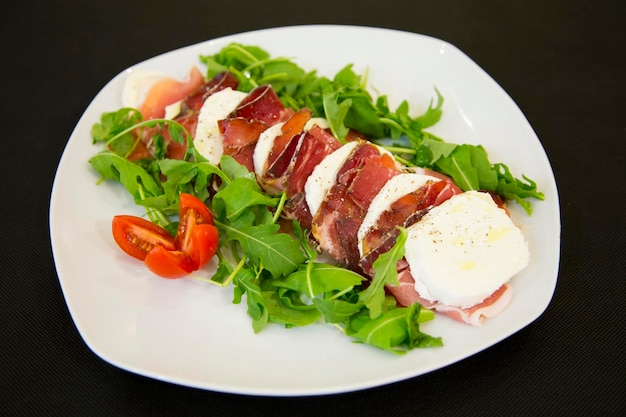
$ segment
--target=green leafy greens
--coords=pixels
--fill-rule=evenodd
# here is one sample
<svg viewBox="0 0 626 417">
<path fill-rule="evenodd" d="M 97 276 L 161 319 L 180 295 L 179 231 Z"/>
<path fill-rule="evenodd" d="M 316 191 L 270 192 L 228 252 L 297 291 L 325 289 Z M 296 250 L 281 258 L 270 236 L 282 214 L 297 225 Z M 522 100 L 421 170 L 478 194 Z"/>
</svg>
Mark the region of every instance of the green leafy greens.
<svg viewBox="0 0 626 417">
<path fill-rule="evenodd" d="M 414 347 L 413 339 L 428 340 L 427 346 L 441 345 L 441 340 L 425 334 L 419 330 L 419 323 L 434 318 L 426 310 L 420 313 L 421 307 L 397 307 L 394 300 L 384 293 L 384 283 L 397 282 L 396 262 L 402 257 L 406 231 L 402 231 L 396 247 L 380 258 L 374 266 L 376 273 L 369 286 L 365 288 L 362 276 L 344 268 L 317 261 L 317 252 L 310 245 L 307 235 L 295 221 L 292 225 L 295 233 L 289 234 L 281 232 L 277 223 L 285 198 L 268 197 L 261 189 L 253 175 L 241 175 L 240 168 L 230 156 L 223 156 L 220 165 L 223 171 L 221 187 L 212 200 L 216 224 L 220 232 L 221 247 L 229 248 L 228 255 L 238 262 L 236 267 L 230 264 L 225 253 L 219 255 L 220 267 L 211 280 L 221 285 L 232 282 L 235 288 L 234 303 L 240 303 L 245 295 L 249 314 L 255 331 L 260 331 L 269 323 L 279 323 L 289 327 L 307 325 L 322 321 L 332 323 L 358 341 L 399 353 Z M 386 316 L 403 317 L 395 320 L 393 326 L 366 327 L 370 320 L 382 320 Z"/>
<path fill-rule="evenodd" d="M 366 88 L 367 79 L 354 72 L 352 64 L 345 66 L 332 79 L 318 75 L 316 71 L 306 71 L 288 58 L 272 57 L 260 47 L 231 43 L 215 55 L 201 55 L 199 59 L 208 66 L 207 74 L 209 78 L 223 71 L 229 70 L 238 78 L 242 91 L 249 91 L 258 85 L 271 84 L 284 105 L 296 109 L 307 107 L 311 109 L 314 116 L 325 117 L 328 121 L 332 131 L 337 138 L 344 141 L 350 129 L 365 135 L 374 142 L 387 148 L 394 153 L 399 161 L 406 165 L 430 168 L 452 177 L 463 191 L 480 190 L 497 192 L 507 199 L 517 201 L 528 214 L 532 214 L 532 206 L 528 199 L 532 198 L 542 200 L 545 196 L 537 190 L 536 183 L 525 176 L 520 179 L 514 178 L 506 164 L 491 164 L 485 150 L 480 146 L 449 143 L 424 130 L 436 124 L 441 118 L 444 100 L 439 91 L 435 89 L 436 97 L 424 113 L 416 117 L 411 116 L 408 101 L 402 101 L 395 111 L 390 110 L 387 96 L 382 95 L 374 99 Z"/>
</svg>

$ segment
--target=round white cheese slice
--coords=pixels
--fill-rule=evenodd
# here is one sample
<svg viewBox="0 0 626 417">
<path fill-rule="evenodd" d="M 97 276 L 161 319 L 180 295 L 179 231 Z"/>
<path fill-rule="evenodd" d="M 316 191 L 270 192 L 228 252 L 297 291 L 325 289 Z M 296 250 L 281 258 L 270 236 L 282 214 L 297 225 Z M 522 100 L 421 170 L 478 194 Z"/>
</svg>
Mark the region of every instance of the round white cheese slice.
<svg viewBox="0 0 626 417">
<path fill-rule="evenodd" d="M 224 119 L 234 111 L 242 100 L 247 96 L 247 93 L 231 89 L 232 88 L 226 88 L 210 95 L 205 101 L 199 112 L 198 121 L 194 138 L 194 145 L 198 152 L 212 164 L 218 165 L 223 152 L 223 139 L 217 122 Z"/>
<path fill-rule="evenodd" d="M 428 175 L 413 173 L 403 173 L 392 177 L 383 187 L 374 198 L 369 207 L 366 215 L 358 231 L 357 238 L 358 238 L 360 255 L 363 256 L 363 247 L 362 242 L 370 229 L 375 226 L 380 216 L 389 209 L 393 203 L 402 197 L 421 188 L 429 181 L 435 182 L 440 181 L 438 178 Z"/>
<path fill-rule="evenodd" d="M 281 122 L 271 126 L 262 132 L 259 137 L 253 153 L 253 160 L 255 173 L 258 177 L 262 177 L 266 169 L 266 163 L 272 150 L 275 139 L 282 133 L 282 128 L 285 122 Z"/>
<path fill-rule="evenodd" d="M 497 206 L 488 193 L 473 191 L 469 191 L 455 196 L 429 211 L 421 220 L 407 229 L 407 240 L 405 246 L 405 256 L 415 280 L 415 289 L 423 298 L 449 305 L 466 308 L 480 303 L 525 267 L 529 261 L 529 250 L 521 230 L 517 228 L 505 211 Z"/>
</svg>

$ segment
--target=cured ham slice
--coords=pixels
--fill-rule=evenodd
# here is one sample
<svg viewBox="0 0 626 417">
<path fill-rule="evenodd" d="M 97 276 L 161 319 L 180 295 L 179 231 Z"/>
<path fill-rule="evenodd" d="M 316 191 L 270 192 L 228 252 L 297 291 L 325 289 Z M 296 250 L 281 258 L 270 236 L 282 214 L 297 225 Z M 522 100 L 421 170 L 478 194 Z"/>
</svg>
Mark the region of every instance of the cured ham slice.
<svg viewBox="0 0 626 417">
<path fill-rule="evenodd" d="M 368 142 L 359 142 L 337 173 L 334 185 L 329 190 L 312 220 L 312 233 L 320 245 L 321 249 L 326 251 L 336 260 L 343 263 L 349 268 L 360 271 L 359 263 L 360 257 L 358 246 L 358 230 L 374 197 L 389 179 L 401 172 L 399 167 L 387 153 L 383 152 L 376 146 Z"/>
<path fill-rule="evenodd" d="M 175 100 L 180 100 L 180 110 L 173 116 L 173 120 L 181 124 L 194 138 L 196 131 L 200 110 L 207 98 L 213 94 L 226 88 L 236 89 L 238 85 L 237 79 L 229 72 L 223 72 L 206 82 L 202 83 L 203 78 L 198 69 L 194 67 L 190 72 L 189 81 L 185 83 L 179 83 L 175 91 L 164 94 L 176 80 L 165 79 L 158 83 L 151 89 L 141 110 L 145 118 L 163 117 L 166 112 L 166 105 L 172 105 Z M 142 129 L 140 140 L 132 154 L 128 156 L 129 160 L 133 161 L 154 156 L 153 138 L 158 134 L 164 137 L 166 144 L 166 150 L 165 157 L 172 159 L 182 159 L 185 155 L 187 148 L 186 143 L 177 143 L 172 141 L 167 128 Z"/>
<path fill-rule="evenodd" d="M 292 143 L 296 137 L 300 135 L 304 130 L 306 123 L 311 119 L 312 115 L 311 111 L 305 108 L 295 113 L 286 121 L 281 126 L 280 133 L 273 139 L 273 145 L 267 158 L 266 167 L 266 173 L 269 177 L 276 178 L 285 174 L 286 168 L 295 157 L 295 147 Z"/>
<path fill-rule="evenodd" d="M 494 317 L 500 313 L 510 304 L 513 294 L 513 290 L 510 285 L 504 284 L 483 301 L 473 306 L 465 308 L 430 301 L 422 297 L 415 289 L 414 285 L 415 283 L 409 269 L 405 267 L 398 275 L 399 286 L 388 286 L 387 289 L 394 297 L 401 306 L 408 306 L 415 303 L 420 303 L 423 307 L 434 310 L 451 318 L 474 326 L 479 326 L 485 318 L 489 318 Z"/>
<path fill-rule="evenodd" d="M 195 91 L 186 97 L 181 104 L 181 115 L 186 115 L 189 113 L 199 112 L 206 99 L 211 95 L 226 88 L 230 88 L 234 90 L 238 89 L 238 81 L 231 72 L 226 71 L 217 75 L 203 84 Z"/>
<path fill-rule="evenodd" d="M 255 119 L 264 122 L 268 127 L 285 120 L 289 118 L 294 110 L 286 109 L 270 85 L 265 85 L 254 88 L 248 95 L 239 105 L 232 116 L 235 117 L 241 117 L 248 120 Z"/>
<path fill-rule="evenodd" d="M 261 86 L 254 89 L 243 99 L 232 113 L 227 118 L 217 121 L 219 130 L 222 135 L 224 154 L 232 156 L 236 161 L 245 166 L 254 173 L 254 151 L 260 134 L 270 127 L 287 119 L 292 115 L 293 111 L 284 107 L 274 91 L 270 86 Z"/>
<path fill-rule="evenodd" d="M 260 136 L 254 152 L 254 171 L 260 184 L 264 190 L 271 194 L 278 194 L 283 191 L 287 193 L 288 200 L 283 211 L 283 216 L 288 219 L 294 219 L 298 221 L 306 228 L 310 228 L 312 217 L 305 198 L 304 187 L 307 180 L 317 165 L 328 155 L 341 146 L 340 142 L 320 125 L 326 124 L 325 120 L 312 118 L 310 110 L 304 109 L 293 114 L 287 121 L 278 123 L 264 131 Z"/>
<path fill-rule="evenodd" d="M 306 108 L 295 113 L 286 121 L 275 126 L 280 128 L 268 130 L 268 136 L 264 137 L 267 142 L 267 155 L 255 155 L 255 158 L 261 158 L 262 161 L 257 168 L 259 181 L 265 190 L 273 194 L 277 194 L 285 190 L 287 181 L 290 177 L 298 155 L 299 155 L 306 123 L 311 119 L 311 112 Z"/>
<path fill-rule="evenodd" d="M 304 188 L 306 181 L 311 174 L 314 168 L 328 155 L 339 148 L 341 144 L 336 138 L 315 123 L 302 137 L 302 142 L 293 167 L 285 187 L 288 195 L 291 196 L 304 192 Z"/>
<path fill-rule="evenodd" d="M 360 263 L 364 272 L 370 275 L 374 273 L 372 265 L 379 255 L 388 251 L 393 247 L 399 232 L 395 225 L 408 227 L 420 220 L 428 210 L 442 203 L 461 191 L 449 178 L 421 170 L 419 174 L 402 174 L 389 181 L 376 199 L 386 199 L 395 192 L 404 194 L 391 202 L 386 210 L 380 209 L 377 220 L 362 233 L 361 259 Z M 408 306 L 414 303 L 419 303 L 426 308 L 432 309 L 460 321 L 473 325 L 479 325 L 485 317 L 492 317 L 501 312 L 510 302 L 512 290 L 505 284 L 479 304 L 467 308 L 431 301 L 421 296 L 415 287 L 415 283 L 405 259 L 398 262 L 399 286 L 387 286 L 388 291 L 394 296 L 400 305 Z M 405 194 L 396 190 L 406 190 L 416 188 Z"/>
<path fill-rule="evenodd" d="M 231 156 L 239 163 L 247 167 L 249 171 L 254 171 L 253 160 L 253 155 L 255 146 L 259 136 L 268 127 L 266 123 L 257 119 L 246 119 L 242 117 L 232 117 L 218 122 L 219 129 L 222 134 L 224 150 L 224 153 Z"/>
<path fill-rule="evenodd" d="M 434 175 L 430 172 L 424 171 L 420 173 L 406 173 L 396 176 L 393 181 L 389 181 L 377 196 L 373 203 L 378 210 L 371 210 L 365 220 L 362 228 L 359 232 L 360 253 L 361 257 L 360 263 L 363 270 L 369 274 L 374 273 L 372 265 L 379 255 L 388 251 L 394 245 L 399 232 L 396 226 L 408 227 L 417 222 L 432 208 L 440 204 L 461 191 L 450 178 L 440 175 Z"/>
<path fill-rule="evenodd" d="M 317 125 L 313 125 L 311 129 L 303 134 L 301 140 L 300 150 L 297 155 L 292 171 L 286 184 L 286 191 L 289 198 L 285 207 L 284 212 L 287 218 L 298 220 L 303 226 L 309 229 L 312 227 L 312 216 L 306 202 L 306 195 L 304 189 L 307 179 L 309 178 L 316 166 L 320 164 L 323 159 L 341 146 L 340 142 L 329 133 Z"/>
<path fill-rule="evenodd" d="M 180 81 L 170 78 L 165 78 L 158 81 L 151 87 L 139 109 L 143 115 L 144 119 L 161 118 L 165 116 L 165 107 L 184 98 L 195 91 L 202 85 L 204 80 L 202 75 L 198 68 L 194 66 L 190 71 L 187 80 Z"/>
</svg>

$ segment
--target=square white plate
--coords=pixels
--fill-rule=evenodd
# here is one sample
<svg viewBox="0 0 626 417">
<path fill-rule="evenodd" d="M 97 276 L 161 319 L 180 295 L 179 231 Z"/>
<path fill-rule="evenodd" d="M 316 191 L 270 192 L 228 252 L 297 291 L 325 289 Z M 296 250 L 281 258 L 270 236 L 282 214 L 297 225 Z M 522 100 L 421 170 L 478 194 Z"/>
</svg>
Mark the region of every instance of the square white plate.
<svg viewBox="0 0 626 417">
<path fill-rule="evenodd" d="M 383 29 L 343 26 L 297 26 L 249 32 L 208 41 L 163 54 L 127 69 L 110 81 L 91 102 L 69 139 L 58 168 L 52 192 L 50 214 L 51 241 L 59 279 L 71 315 L 86 344 L 105 361 L 132 372 L 181 385 L 231 393 L 284 396 L 329 394 L 368 388 L 410 378 L 452 364 L 497 343 L 531 323 L 544 312 L 553 295 L 558 273 L 560 242 L 560 217 L 556 184 L 549 161 L 536 134 L 512 99 L 477 65 L 453 45 L 430 37 Z M 418 349 L 401 356 L 354 343 L 331 326 L 321 325 L 289 329 L 274 324 L 254 335 L 245 305 L 232 305 L 232 288 L 223 289 L 194 279 L 166 280 L 153 277 L 144 266 L 121 252 L 111 237 L 111 218 L 117 214 L 143 214 L 120 185 L 108 183 L 97 185 L 98 177 L 87 160 L 100 149 L 91 143 L 90 129 L 103 112 L 122 108 L 122 88 L 130 72 L 138 69 L 161 72 L 182 79 L 193 64 L 203 68 L 198 56 L 216 53 L 230 42 L 261 46 L 273 56 L 291 57 L 302 67 L 330 77 L 350 62 L 360 75 L 369 70 L 369 88 L 387 95 L 393 108 L 407 98 L 415 115 L 425 111 L 437 87 L 444 97 L 443 118 L 431 131 L 450 142 L 483 144 L 493 162 L 504 162 L 517 177 L 523 173 L 536 181 L 546 200 L 534 202 L 534 214 L 528 217 L 518 206 L 512 205 L 512 218 L 525 232 L 531 251 L 531 264 L 511 281 L 515 293 L 511 305 L 500 315 L 485 322 L 481 327 L 471 327 L 441 316 L 423 326 L 424 332 L 444 338 L 443 348 Z"/>
</svg>

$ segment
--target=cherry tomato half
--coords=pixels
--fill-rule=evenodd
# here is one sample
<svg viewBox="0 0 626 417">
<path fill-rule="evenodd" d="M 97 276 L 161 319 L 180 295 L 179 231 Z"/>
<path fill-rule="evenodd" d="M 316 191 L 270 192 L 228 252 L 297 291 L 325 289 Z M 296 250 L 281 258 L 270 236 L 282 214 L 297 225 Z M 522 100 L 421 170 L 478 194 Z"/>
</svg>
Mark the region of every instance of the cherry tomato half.
<svg viewBox="0 0 626 417">
<path fill-rule="evenodd" d="M 163 228 L 143 218 L 129 215 L 119 215 L 113 217 L 112 226 L 112 231 L 114 239 L 118 245 L 124 252 L 133 257 L 140 260 L 144 260 L 147 254 L 156 247 L 162 247 L 168 250 L 176 250 L 176 244 L 175 238 Z"/>
<path fill-rule="evenodd" d="M 196 265 L 198 269 L 204 267 L 211 259 L 215 254 L 218 248 L 219 240 L 219 234 L 217 228 L 210 224 L 196 224 L 190 233 L 189 245 L 186 250 L 186 252 L 191 259 Z"/>
<path fill-rule="evenodd" d="M 190 244 L 191 232 L 196 225 L 203 224 L 213 225 L 214 223 L 212 215 L 207 206 L 198 198 L 190 194 L 184 193 L 180 193 L 179 220 L 179 224 L 176 237 L 176 241 L 180 249 L 187 252 Z"/>
<path fill-rule="evenodd" d="M 145 263 L 149 270 L 160 277 L 173 279 L 174 278 L 180 278 L 185 276 L 197 269 L 197 267 L 187 254 L 178 250 L 169 250 L 161 246 L 156 246 L 149 252 L 145 258 Z"/>
<path fill-rule="evenodd" d="M 113 218 L 112 227 L 114 239 L 123 251 L 136 258 L 144 261 L 149 270 L 159 276 L 166 278 L 180 278 L 206 265 L 215 254 L 219 244 L 219 234 L 210 211 L 202 201 L 193 195 L 184 193 L 180 195 L 179 226 L 175 237 L 161 227 L 143 218 L 129 215 L 118 215 Z"/>
</svg>

